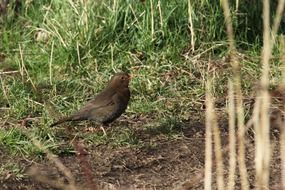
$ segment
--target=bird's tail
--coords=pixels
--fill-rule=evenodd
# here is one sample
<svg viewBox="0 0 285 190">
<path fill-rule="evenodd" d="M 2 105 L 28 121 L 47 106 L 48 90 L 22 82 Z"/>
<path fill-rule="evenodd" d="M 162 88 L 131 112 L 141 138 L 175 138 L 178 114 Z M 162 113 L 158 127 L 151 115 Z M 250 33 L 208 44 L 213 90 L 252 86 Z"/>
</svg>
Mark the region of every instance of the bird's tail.
<svg viewBox="0 0 285 190">
<path fill-rule="evenodd" d="M 72 116 L 68 116 L 70 117 L 65 117 L 61 119 L 56 122 L 51 124 L 50 127 L 53 127 L 57 125 L 61 124 L 65 122 L 72 121 L 76 121 L 80 120 L 80 118 Z"/>
</svg>

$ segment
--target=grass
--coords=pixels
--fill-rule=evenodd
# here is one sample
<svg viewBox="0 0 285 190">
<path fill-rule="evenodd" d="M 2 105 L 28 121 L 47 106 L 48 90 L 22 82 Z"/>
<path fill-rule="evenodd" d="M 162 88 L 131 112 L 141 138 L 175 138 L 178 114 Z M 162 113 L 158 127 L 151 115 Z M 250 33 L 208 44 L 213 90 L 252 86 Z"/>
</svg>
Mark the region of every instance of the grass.
<svg viewBox="0 0 285 190">
<path fill-rule="evenodd" d="M 63 138 L 72 139 L 74 135 L 69 136 L 65 134 L 65 128 L 51 129 L 48 126 L 52 121 L 71 113 L 102 89 L 112 74 L 118 71 L 128 71 L 136 76 L 131 83 L 132 97 L 130 105 L 125 116 L 130 119 L 143 116 L 150 118 L 143 126 L 143 131 L 156 134 L 162 134 L 172 138 L 184 135 L 179 128 L 179 123 L 191 120 L 204 120 L 205 92 L 206 78 L 213 78 L 211 90 L 213 96 L 218 97 L 216 102 L 224 102 L 227 91 L 228 80 L 234 73 L 228 62 L 228 47 L 222 6 L 218 0 L 211 2 L 205 0 L 200 2 L 192 2 L 189 16 L 189 1 L 161 1 L 157 0 L 141 1 L 66 1 L 25 1 L 20 13 L 17 17 L 10 6 L 6 14 L 1 17 L 0 40 L 0 112 L 0 145 L 14 155 L 43 157 L 43 152 L 33 145 L 27 134 L 38 137 L 45 148 L 57 154 L 73 154 L 71 147 L 64 142 Z M 259 1 L 248 3 L 240 2 L 238 10 L 233 0 L 231 3 L 232 17 L 239 62 L 241 66 L 241 85 L 245 98 L 252 97 L 258 79 L 261 75 L 260 56 L 262 45 L 262 27 L 261 19 L 262 7 Z M 80 127 L 74 129 L 77 135 L 85 139 L 88 144 L 96 143 L 109 144 L 113 146 L 140 146 L 144 143 L 123 125 L 112 130 L 108 136 L 80 133 Z M 281 80 L 279 43 L 273 49 L 273 58 L 269 74 L 272 85 L 278 84 Z M 25 134 L 17 122 L 27 117 L 32 118 L 31 126 Z M 271 11 L 276 9 L 277 1 L 272 1 Z M 193 31 L 189 27 L 189 18 L 193 23 Z M 224 103 L 218 107 L 223 109 Z M 274 14 L 269 15 L 272 20 Z"/>
<path fill-rule="evenodd" d="M 190 91 L 187 87 L 190 84 L 200 88 L 202 82 L 188 77 L 192 70 L 191 65 L 185 63 L 180 54 L 187 45 L 187 17 L 176 20 L 180 13 L 179 8 L 187 9 L 187 2 L 180 5 L 166 4 L 161 11 L 162 15 L 157 10 L 145 9 L 150 4 L 138 3 L 127 3 L 122 1 L 101 3 L 97 3 L 89 1 L 84 4 L 80 2 L 73 3 L 69 2 L 46 1 L 40 4 L 34 2 L 23 5 L 27 11 L 23 10 L 22 15 L 15 19 L 12 11 L 7 11 L 9 13 L 3 21 L 4 27 L 1 31 L 2 36 L 0 49 L 5 59 L 1 63 L 1 85 L 3 90 L 0 94 L 1 108 L 5 109 L 3 116 L 11 125 L 15 125 L 18 120 L 27 117 L 40 117 L 34 127 L 46 132 L 46 136 L 54 132 L 45 129 L 52 119 L 56 119 L 77 109 L 88 99 L 92 98 L 103 87 L 112 73 L 121 70 L 127 70 L 136 75 L 131 84 L 132 94 L 132 100 L 128 111 L 129 115 L 138 113 L 143 114 L 150 114 L 155 113 L 161 116 L 168 116 L 175 111 L 178 118 L 183 113 L 187 112 L 187 107 L 181 110 L 181 104 L 189 104 L 199 98 L 203 93 L 203 89 L 197 91 L 197 95 L 187 97 Z M 4 73 L 10 71 L 17 71 L 17 73 L 10 75 Z M 176 101 L 177 94 L 181 99 Z M 154 6 L 159 5 L 155 1 Z"/>
<path fill-rule="evenodd" d="M 2 21 L 4 25 L 0 32 L 2 36 L 0 50 L 4 58 L 1 64 L 1 85 L 3 90 L 0 94 L 1 107 L 5 112 L 3 117 L 13 124 L 18 120 L 27 117 L 40 117 L 35 128 L 46 128 L 52 119 L 56 119 L 77 109 L 88 99 L 92 98 L 104 85 L 112 73 L 121 70 L 127 70 L 136 75 L 131 84 L 132 94 L 132 100 L 127 115 L 139 113 L 149 115 L 155 113 L 156 117 L 173 117 L 174 112 L 177 120 L 189 119 L 189 109 L 195 109 L 202 103 L 205 92 L 205 79 L 210 73 L 216 77 L 213 87 L 215 95 L 225 94 L 227 77 L 231 74 L 224 74 L 227 66 L 221 61 L 211 61 L 211 59 L 224 57 L 227 51 L 225 43 L 221 43 L 226 37 L 223 29 L 217 30 L 215 23 L 223 23 L 223 17 L 216 15 L 222 11 L 220 6 L 211 7 L 207 2 L 192 4 L 196 8 L 205 5 L 203 10 L 200 14 L 208 14 L 209 9 L 215 16 L 211 19 L 203 19 L 208 15 L 198 16 L 194 8 L 192 13 L 196 34 L 196 50 L 192 53 L 187 49 L 189 42 L 188 18 L 187 13 L 188 5 L 186 1 L 179 4 L 172 2 L 151 1 L 135 3 L 122 1 L 108 2 L 70 2 L 46 1 L 41 3 L 31 2 L 26 2 L 19 17 L 14 18 L 13 11 L 9 11 Z M 241 73 L 245 78 L 243 85 L 250 89 L 252 85 L 246 82 L 258 77 L 258 58 L 254 60 L 242 59 L 245 63 Z M 252 50 L 248 52 L 257 56 L 259 48 L 248 46 Z M 10 75 L 5 75 L 6 71 L 16 71 L 17 73 Z M 209 58 L 212 64 L 209 69 Z M 200 53 L 209 48 L 206 53 Z M 201 58 L 197 59 L 199 54 L 201 54 Z M 201 22 L 199 18 L 203 18 Z"/>
<path fill-rule="evenodd" d="M 21 168 L 13 163 L 9 164 L 1 165 L 0 170 L 0 174 L 1 178 L 4 176 L 8 178 L 11 176 L 15 176 L 16 179 L 20 179 L 24 177 L 24 176 L 23 172 L 24 173 Z"/>
</svg>

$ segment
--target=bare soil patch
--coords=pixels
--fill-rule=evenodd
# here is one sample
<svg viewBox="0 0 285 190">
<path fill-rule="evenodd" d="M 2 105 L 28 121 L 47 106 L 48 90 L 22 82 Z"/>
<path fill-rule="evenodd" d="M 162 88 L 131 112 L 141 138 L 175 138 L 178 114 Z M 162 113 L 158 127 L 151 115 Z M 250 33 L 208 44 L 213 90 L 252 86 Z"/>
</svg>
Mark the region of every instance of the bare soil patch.
<svg viewBox="0 0 285 190">
<path fill-rule="evenodd" d="M 196 177 L 203 171 L 204 163 L 204 137 L 205 131 L 204 126 L 200 123 L 182 123 L 179 129 L 184 133 L 176 138 L 169 138 L 164 134 L 159 132 L 153 133 L 153 131 L 136 129 L 133 135 L 144 141 L 143 146 L 137 147 L 130 146 L 116 147 L 105 144 L 91 145 L 87 147 L 89 164 L 92 169 L 94 177 L 101 189 L 153 189 L 164 190 L 177 189 L 182 186 L 187 189 L 187 183 L 191 183 L 193 179 L 197 185 L 188 189 L 203 189 L 203 178 Z M 6 179 L 1 179 L 0 184 L 1 189 L 18 190 L 35 190 L 46 189 L 51 190 L 56 188 L 38 182 L 28 176 L 18 179 L 12 176 Z M 77 183 L 84 185 L 86 181 L 86 177 L 82 171 L 76 155 L 59 155 L 61 161 L 72 171 Z M 278 148 L 278 139 L 274 136 L 271 143 L 274 145 L 271 173 L 271 182 L 272 187 L 277 186 L 280 182 L 280 152 Z M 46 160 L 41 160 L 36 163 L 40 173 L 52 179 L 58 179 L 63 177 L 57 169 Z M 254 142 L 250 140 L 247 146 L 247 154 L 246 156 L 251 188 L 254 188 Z M 20 158 L 12 160 L 12 158 L 7 156 L 1 156 L 1 162 L 4 164 L 8 162 L 15 162 L 25 170 L 35 163 Z M 221 132 L 224 148 L 227 143 L 227 126 L 221 126 Z M 225 178 L 227 173 L 228 156 L 225 153 Z M 213 173 L 213 188 L 215 188 L 215 173 Z M 239 189 L 239 183 L 237 183 L 237 189 Z"/>
</svg>

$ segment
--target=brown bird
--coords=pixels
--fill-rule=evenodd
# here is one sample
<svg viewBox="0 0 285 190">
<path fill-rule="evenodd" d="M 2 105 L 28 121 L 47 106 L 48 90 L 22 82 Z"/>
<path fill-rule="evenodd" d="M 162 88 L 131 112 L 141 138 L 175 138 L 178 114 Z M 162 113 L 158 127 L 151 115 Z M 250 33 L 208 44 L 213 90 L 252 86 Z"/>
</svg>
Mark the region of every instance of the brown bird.
<svg viewBox="0 0 285 190">
<path fill-rule="evenodd" d="M 92 120 L 100 123 L 104 125 L 112 122 L 116 119 L 126 110 L 130 97 L 129 83 L 131 76 L 123 72 L 114 74 L 108 84 L 106 88 L 93 99 L 88 102 L 77 112 L 68 117 L 63 118 L 56 122 L 50 125 L 52 127 L 65 122 L 69 121 L 73 121 Z M 105 133 L 104 129 L 101 130 Z"/>
</svg>

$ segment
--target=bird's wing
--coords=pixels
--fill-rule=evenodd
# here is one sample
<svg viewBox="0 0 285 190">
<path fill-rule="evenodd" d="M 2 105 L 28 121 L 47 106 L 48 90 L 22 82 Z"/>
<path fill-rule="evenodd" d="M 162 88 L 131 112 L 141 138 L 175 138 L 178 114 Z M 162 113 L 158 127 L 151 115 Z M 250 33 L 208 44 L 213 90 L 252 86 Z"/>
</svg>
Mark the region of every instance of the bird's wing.
<svg viewBox="0 0 285 190">
<path fill-rule="evenodd" d="M 112 91 L 103 91 L 103 92 L 97 95 L 95 99 L 91 100 L 85 104 L 87 105 L 85 106 L 89 106 L 89 105 L 94 109 L 107 106 L 111 104 L 114 104 L 113 96 L 117 95 L 115 91 L 110 92 Z"/>
<path fill-rule="evenodd" d="M 90 114 L 96 110 L 106 107 L 108 107 L 114 105 L 115 103 L 113 99 L 113 96 L 116 95 L 116 92 L 110 93 L 106 93 L 102 92 L 94 99 L 87 102 L 79 111 L 72 115 L 75 117 L 78 117 L 86 119 L 90 118 Z"/>
</svg>

